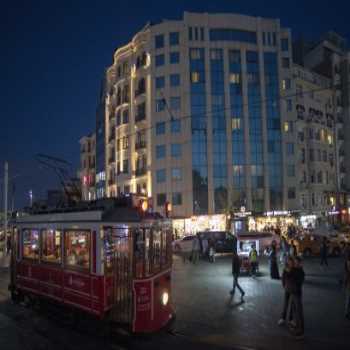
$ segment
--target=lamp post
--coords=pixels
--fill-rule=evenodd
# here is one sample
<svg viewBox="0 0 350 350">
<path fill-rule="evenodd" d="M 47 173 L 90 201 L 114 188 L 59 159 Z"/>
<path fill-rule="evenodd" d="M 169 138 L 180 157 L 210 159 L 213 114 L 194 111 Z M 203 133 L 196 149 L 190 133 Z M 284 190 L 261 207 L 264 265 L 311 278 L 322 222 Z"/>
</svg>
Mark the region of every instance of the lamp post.
<svg viewBox="0 0 350 350">
<path fill-rule="evenodd" d="M 4 171 L 4 231 L 5 237 L 7 237 L 7 233 L 8 217 L 7 219 L 8 211 L 8 162 L 5 162 Z"/>
</svg>

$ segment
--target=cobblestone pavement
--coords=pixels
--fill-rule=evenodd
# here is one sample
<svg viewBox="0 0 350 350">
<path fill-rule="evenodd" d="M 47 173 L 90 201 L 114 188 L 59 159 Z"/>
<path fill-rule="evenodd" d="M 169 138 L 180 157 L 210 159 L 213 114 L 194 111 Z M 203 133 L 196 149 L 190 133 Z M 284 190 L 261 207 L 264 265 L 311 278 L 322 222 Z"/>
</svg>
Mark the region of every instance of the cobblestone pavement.
<svg viewBox="0 0 350 350">
<path fill-rule="evenodd" d="M 330 268 L 325 271 L 320 268 L 317 260 L 309 260 L 305 263 L 306 281 L 304 293 L 305 321 L 306 325 L 304 341 L 297 341 L 290 336 L 285 328 L 281 328 L 276 325 L 282 307 L 283 293 L 279 281 L 271 281 L 267 274 L 267 262 L 262 262 L 261 275 L 257 278 L 241 277 L 240 282 L 246 292 L 245 303 L 239 303 L 239 299 L 231 300 L 229 293 L 232 282 L 230 257 L 221 257 L 213 264 L 201 261 L 195 266 L 189 263 L 184 264 L 178 257 L 174 257 L 173 284 L 173 298 L 176 306 L 177 316 L 174 332 L 143 339 L 117 336 L 109 337 L 103 328 L 81 325 L 76 329 L 56 321 L 54 316 L 28 309 L 22 306 L 13 305 L 9 300 L 7 291 L 8 277 L 7 260 L 0 256 L 0 350 L 31 350 L 82 349 L 87 350 L 99 348 L 119 350 L 126 349 L 156 349 L 165 348 L 169 350 L 182 348 L 195 350 L 204 349 L 220 350 L 229 349 L 281 349 L 286 350 L 293 349 L 349 349 L 350 337 L 350 322 L 343 319 L 343 306 L 344 296 L 338 284 L 338 277 L 341 271 L 341 259 L 330 259 Z"/>
</svg>

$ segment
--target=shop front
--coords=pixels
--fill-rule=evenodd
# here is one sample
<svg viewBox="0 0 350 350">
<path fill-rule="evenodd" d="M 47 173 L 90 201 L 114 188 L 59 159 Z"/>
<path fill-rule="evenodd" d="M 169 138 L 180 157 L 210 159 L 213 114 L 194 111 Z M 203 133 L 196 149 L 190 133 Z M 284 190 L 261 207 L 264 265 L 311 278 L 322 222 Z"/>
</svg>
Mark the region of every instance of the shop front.
<svg viewBox="0 0 350 350">
<path fill-rule="evenodd" d="M 307 214 L 303 215 L 300 215 L 299 220 L 298 218 L 298 223 L 302 228 L 307 229 L 312 229 L 316 228 L 317 222 L 317 215 L 313 214 Z"/>
<path fill-rule="evenodd" d="M 249 217 L 248 222 L 248 231 L 266 232 L 270 232 L 279 229 L 282 234 L 287 233 L 288 227 L 292 225 L 293 226 L 297 226 L 297 221 L 296 217 L 292 212 L 288 211 L 269 211 L 259 215 Z"/>
<path fill-rule="evenodd" d="M 172 220 L 173 229 L 174 237 L 177 239 L 188 235 L 192 235 L 202 231 L 226 231 L 226 224 L 227 216 L 224 214 L 218 214 L 214 215 L 205 215 L 193 216 L 189 218 L 175 219 Z"/>
</svg>

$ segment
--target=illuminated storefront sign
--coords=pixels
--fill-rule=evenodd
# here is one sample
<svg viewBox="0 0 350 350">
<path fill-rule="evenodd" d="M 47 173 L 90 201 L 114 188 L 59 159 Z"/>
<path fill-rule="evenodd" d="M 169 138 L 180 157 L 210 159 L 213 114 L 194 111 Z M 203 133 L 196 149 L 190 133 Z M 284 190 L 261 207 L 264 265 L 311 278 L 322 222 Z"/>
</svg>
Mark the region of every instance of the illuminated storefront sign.
<svg viewBox="0 0 350 350">
<path fill-rule="evenodd" d="M 218 214 L 216 215 L 208 215 L 192 216 L 191 218 L 183 219 L 173 219 L 172 222 L 175 235 L 181 237 L 187 235 L 195 234 L 202 231 L 226 231 L 226 214 Z"/>
<path fill-rule="evenodd" d="M 286 216 L 291 215 L 291 212 L 289 211 L 268 211 L 263 214 L 266 216 Z"/>
<path fill-rule="evenodd" d="M 300 225 L 304 228 L 311 228 L 309 227 L 315 228 L 316 224 L 317 216 L 315 215 L 304 215 L 300 217 Z"/>
</svg>

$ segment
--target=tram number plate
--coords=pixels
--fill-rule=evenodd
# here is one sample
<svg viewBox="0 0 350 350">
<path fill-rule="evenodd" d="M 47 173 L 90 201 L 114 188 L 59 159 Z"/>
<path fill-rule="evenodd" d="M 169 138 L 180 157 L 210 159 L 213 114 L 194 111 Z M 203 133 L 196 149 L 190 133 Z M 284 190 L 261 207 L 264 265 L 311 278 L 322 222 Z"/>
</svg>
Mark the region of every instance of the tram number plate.
<svg viewBox="0 0 350 350">
<path fill-rule="evenodd" d="M 151 308 L 151 286 L 149 282 L 145 282 L 141 283 L 137 283 L 135 286 L 136 292 L 136 301 L 137 311 L 149 311 Z"/>
</svg>

